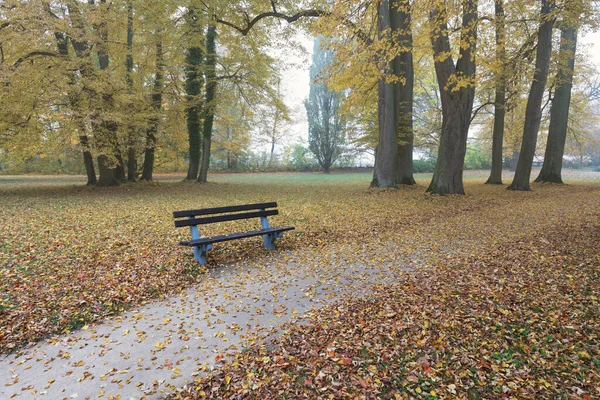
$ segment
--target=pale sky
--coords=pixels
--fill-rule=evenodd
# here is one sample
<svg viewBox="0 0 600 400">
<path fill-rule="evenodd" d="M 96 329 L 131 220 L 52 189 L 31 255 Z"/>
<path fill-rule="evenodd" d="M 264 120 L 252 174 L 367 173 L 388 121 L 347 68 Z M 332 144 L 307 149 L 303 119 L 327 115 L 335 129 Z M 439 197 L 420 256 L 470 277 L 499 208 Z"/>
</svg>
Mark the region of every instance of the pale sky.
<svg viewBox="0 0 600 400">
<path fill-rule="evenodd" d="M 285 102 L 291 110 L 297 110 L 297 114 L 304 119 L 290 128 L 288 143 L 295 143 L 301 138 L 306 143 L 308 135 L 308 128 L 305 119 L 305 113 L 303 103 L 309 92 L 309 69 L 312 61 L 311 56 L 313 48 L 313 39 L 306 34 L 298 33 L 297 39 L 305 46 L 308 53 L 307 55 L 302 55 L 289 49 L 282 49 L 279 57 L 284 57 L 290 64 L 290 69 L 284 73 L 282 82 Z M 592 61 L 600 71 L 600 32 L 592 32 L 586 34 L 579 39 L 577 52 Z M 281 151 L 281 147 L 277 151 Z"/>
</svg>

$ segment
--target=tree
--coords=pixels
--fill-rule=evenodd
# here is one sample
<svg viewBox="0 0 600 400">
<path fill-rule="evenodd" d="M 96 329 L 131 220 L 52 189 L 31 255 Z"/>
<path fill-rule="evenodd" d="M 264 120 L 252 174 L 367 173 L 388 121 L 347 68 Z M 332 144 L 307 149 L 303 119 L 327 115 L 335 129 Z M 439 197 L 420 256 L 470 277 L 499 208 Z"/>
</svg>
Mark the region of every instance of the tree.
<svg viewBox="0 0 600 400">
<path fill-rule="evenodd" d="M 393 68 L 396 79 L 395 90 L 395 107 L 398 136 L 398 142 L 396 176 L 396 183 L 407 185 L 416 184 L 413 175 L 413 146 L 414 142 L 413 119 L 413 100 L 414 80 L 413 51 L 413 44 L 410 0 L 393 0 L 391 4 L 390 19 L 392 31 L 396 37 L 399 54 L 393 59 Z"/>
<path fill-rule="evenodd" d="M 203 122 L 202 151 L 202 158 L 200 174 L 198 180 L 201 183 L 206 183 L 209 166 L 213 125 L 215 110 L 215 100 L 217 88 L 217 82 L 216 65 L 217 61 L 216 46 L 216 40 L 217 32 L 215 23 L 210 23 L 207 31 L 206 40 L 206 58 L 205 67 L 206 83 L 205 102 L 203 112 Z"/>
<path fill-rule="evenodd" d="M 320 75 L 330 63 L 334 55 L 332 51 L 321 48 L 322 38 L 318 36 L 314 42 L 313 62 L 310 69 L 310 87 L 309 96 L 305 103 L 307 115 L 309 134 L 309 150 L 313 153 L 324 172 L 329 173 L 332 165 L 343 153 L 343 147 L 345 140 L 344 130 L 345 126 L 339 111 L 343 96 L 341 93 L 329 90 L 325 84 L 318 81 L 324 79 Z"/>
<path fill-rule="evenodd" d="M 458 59 L 455 66 L 453 59 L 449 36 L 451 32 L 448 27 L 448 11 L 445 5 L 436 2 L 430 13 L 431 40 L 433 48 L 436 74 L 441 98 L 443 120 L 436 166 L 432 180 L 426 191 L 439 194 L 464 194 L 464 190 L 462 177 L 467 140 L 475 94 L 475 54 L 477 39 L 477 26 L 478 22 L 477 1 L 473 0 L 464 0 L 462 4 L 463 12 L 460 35 L 460 47 Z"/>
<path fill-rule="evenodd" d="M 190 38 L 190 44 L 187 50 L 185 70 L 186 74 L 185 82 L 186 100 L 186 110 L 185 108 L 188 135 L 189 141 L 189 166 L 186 180 L 195 181 L 198 177 L 200 165 L 201 137 L 201 130 L 200 115 L 202 108 L 201 92 L 204 82 L 201 68 L 203 59 L 203 52 L 201 46 L 201 39 L 202 31 L 200 10 L 191 6 L 186 12 L 186 20 L 188 27 L 188 34 Z"/>
<path fill-rule="evenodd" d="M 503 148 L 504 129 L 506 109 L 506 34 L 504 6 L 504 0 L 495 0 L 495 28 L 496 60 L 498 64 L 498 68 L 496 82 L 494 106 L 494 121 L 492 138 L 493 142 L 492 147 L 492 166 L 490 176 L 485 184 L 502 184 Z"/>
<path fill-rule="evenodd" d="M 561 37 L 558 68 L 555 81 L 557 86 L 552 101 L 549 130 L 543 165 L 539 175 L 535 181 L 542 182 L 562 183 L 561 171 L 566 141 L 572 90 L 578 27 L 579 10 L 571 10 L 570 18 L 565 18 L 560 24 Z"/>
<path fill-rule="evenodd" d="M 537 138 L 542 116 L 542 103 L 550 64 L 550 60 L 552 49 L 552 31 L 554 23 L 554 19 L 552 15 L 552 9 L 554 6 L 553 0 L 542 0 L 542 7 L 540 15 L 540 24 L 538 32 L 538 39 L 536 55 L 535 71 L 527 103 L 521 148 L 514 178 L 512 183 L 507 189 L 511 190 L 530 191 L 530 180 L 533 158 L 536 150 Z"/>
</svg>

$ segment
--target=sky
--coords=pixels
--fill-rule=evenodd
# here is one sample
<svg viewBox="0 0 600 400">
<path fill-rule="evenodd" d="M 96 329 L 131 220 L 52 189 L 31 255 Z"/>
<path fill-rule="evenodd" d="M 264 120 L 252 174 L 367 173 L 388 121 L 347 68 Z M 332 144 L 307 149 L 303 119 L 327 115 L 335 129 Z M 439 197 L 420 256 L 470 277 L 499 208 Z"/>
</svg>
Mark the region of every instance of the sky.
<svg viewBox="0 0 600 400">
<path fill-rule="evenodd" d="M 295 116 L 300 120 L 290 128 L 287 144 L 297 143 L 302 141 L 306 146 L 308 135 L 308 128 L 303 103 L 308 96 L 309 90 L 309 70 L 311 63 L 311 56 L 313 48 L 313 38 L 303 33 L 298 33 L 296 40 L 302 43 L 306 49 L 307 53 L 303 55 L 298 52 L 289 51 L 289 49 L 283 49 L 278 57 L 285 57 L 290 66 L 285 73 L 282 81 L 284 94 L 284 101 L 291 110 L 295 110 Z M 579 37 L 577 52 L 587 59 L 594 63 L 600 71 L 600 32 L 589 32 Z"/>
</svg>

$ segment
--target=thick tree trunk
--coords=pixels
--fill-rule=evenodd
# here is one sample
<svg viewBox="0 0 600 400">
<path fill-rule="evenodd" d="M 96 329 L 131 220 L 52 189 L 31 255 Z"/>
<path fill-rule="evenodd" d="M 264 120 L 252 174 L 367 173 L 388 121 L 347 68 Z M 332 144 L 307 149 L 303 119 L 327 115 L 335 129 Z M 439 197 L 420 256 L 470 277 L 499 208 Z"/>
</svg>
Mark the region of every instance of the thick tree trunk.
<svg viewBox="0 0 600 400">
<path fill-rule="evenodd" d="M 552 32 L 554 21 L 551 17 L 551 12 L 553 5 L 553 0 L 542 0 L 541 21 L 538 34 L 538 41 L 536 53 L 535 73 L 531 87 L 526 108 L 523 137 L 519 158 L 514 178 L 512 183 L 507 189 L 511 190 L 526 191 L 530 191 L 530 178 L 533 160 L 536 148 L 538 132 L 540 126 L 542 114 L 542 104 L 549 68 L 552 49 Z"/>
<path fill-rule="evenodd" d="M 87 185 L 93 185 L 97 183 L 97 179 L 94 167 L 93 159 L 89 145 L 88 136 L 86 135 L 82 135 L 78 138 L 80 138 L 80 144 L 82 148 L 83 159 L 86 171 L 87 179 Z"/>
<path fill-rule="evenodd" d="M 189 166 L 186 180 L 196 180 L 198 176 L 200 164 L 200 149 L 201 141 L 200 110 L 201 108 L 200 95 L 202 84 L 202 78 L 199 69 L 202 59 L 202 50 L 198 47 L 193 47 L 188 50 L 186 73 L 186 94 L 188 104 L 185 111 L 186 115 L 189 144 Z"/>
<path fill-rule="evenodd" d="M 157 140 L 158 127 L 160 119 L 159 117 L 162 107 L 163 73 L 164 69 L 162 43 L 157 41 L 156 48 L 156 69 L 155 78 L 152 96 L 152 107 L 154 111 L 154 114 L 150 121 L 150 124 L 146 136 L 146 144 L 143 170 L 141 178 L 143 180 L 151 181 L 153 178 L 153 170 L 155 158 L 156 138 Z"/>
<path fill-rule="evenodd" d="M 391 0 L 391 25 L 393 34 L 397 36 L 398 44 L 401 48 L 401 52 L 393 61 L 394 74 L 400 79 L 395 85 L 396 120 L 398 127 L 398 142 L 396 176 L 396 184 L 412 185 L 416 183 L 413 176 L 413 144 L 414 140 L 413 123 L 413 94 L 414 78 L 413 55 L 413 45 L 410 0 Z"/>
<path fill-rule="evenodd" d="M 133 91 L 133 49 L 132 51 L 133 43 L 133 7 L 132 0 L 128 0 L 127 9 L 127 45 L 126 68 L 126 78 L 130 93 L 130 95 Z M 133 182 L 137 181 L 137 162 L 136 139 L 136 128 L 131 124 L 127 127 L 128 131 L 128 150 L 127 173 L 127 180 Z"/>
<path fill-rule="evenodd" d="M 398 144 L 398 136 L 396 119 L 394 82 L 388 82 L 388 77 L 391 77 L 393 73 L 392 67 L 385 57 L 381 57 L 382 68 L 385 73 L 383 77 L 380 77 L 378 84 L 378 104 L 379 142 L 375 162 L 375 177 L 372 182 L 379 188 L 393 187 L 397 187 L 396 176 Z M 390 31 L 391 27 L 390 12 L 390 5 L 389 0 L 382 0 L 379 5 L 378 28 L 380 39 L 390 40 Z"/>
<path fill-rule="evenodd" d="M 97 184 L 97 180 L 92 156 L 88 138 L 85 134 L 85 124 L 79 115 L 77 108 L 79 107 L 80 101 L 79 95 L 74 88 L 77 81 L 77 76 L 75 73 L 71 73 L 69 84 L 70 88 L 69 99 L 69 103 L 72 112 L 82 133 L 79 137 L 82 150 L 83 159 L 87 177 L 87 186 Z M 57 40 L 57 48 L 59 53 L 66 56 L 69 56 L 68 45 L 68 36 L 64 33 L 56 33 L 55 36 Z"/>
<path fill-rule="evenodd" d="M 200 119 L 202 107 L 202 103 L 200 95 L 204 83 L 201 69 L 203 57 L 203 53 L 199 39 L 202 29 L 199 25 L 199 20 L 198 11 L 194 7 L 190 7 L 185 16 L 189 29 L 190 45 L 187 51 L 185 71 L 186 78 L 185 85 L 187 106 L 185 110 L 188 135 L 189 145 L 189 165 L 186 180 L 193 181 L 197 180 L 200 168 L 201 136 L 201 128 Z"/>
<path fill-rule="evenodd" d="M 202 145 L 202 160 L 200 174 L 198 180 L 201 183 L 206 183 L 210 160 L 210 155 L 215 108 L 215 101 L 217 85 L 216 66 L 216 38 L 217 34 L 215 24 L 210 24 L 207 31 L 206 52 L 206 66 L 205 70 L 206 78 L 206 87 L 204 113 L 204 119 Z"/>
<path fill-rule="evenodd" d="M 505 118 L 506 90 L 506 51 L 505 47 L 506 41 L 506 32 L 504 6 L 504 0 L 495 0 L 495 7 L 496 48 L 496 60 L 500 67 L 500 71 L 497 75 L 494 109 L 493 141 L 492 146 L 492 166 L 490 176 L 485 184 L 502 184 L 503 150 L 503 142 Z"/>
<path fill-rule="evenodd" d="M 451 52 L 448 34 L 447 17 L 446 11 L 443 5 L 438 6 L 430 12 L 432 46 L 434 50 L 435 68 L 441 98 L 443 119 L 437 162 L 433 177 L 427 191 L 439 194 L 465 194 L 462 179 L 467 140 L 475 93 L 474 82 L 476 66 L 475 61 L 475 54 L 477 38 L 476 32 L 478 16 L 476 0 L 468 0 L 463 3 L 463 14 L 461 30 L 461 40 L 460 52 L 456 67 L 452 58 L 448 56 Z M 454 88 L 454 80 L 460 84 L 459 88 Z"/>
<path fill-rule="evenodd" d="M 563 183 L 561 175 L 563 158 L 566 139 L 573 78 L 573 73 L 575 65 L 575 60 L 577 37 L 577 31 L 576 27 L 570 26 L 561 27 L 561 44 L 559 58 L 560 62 L 557 74 L 557 88 L 552 103 L 550 114 L 550 123 L 543 165 L 539 175 L 535 181 L 542 182 Z"/>
<path fill-rule="evenodd" d="M 106 114 L 113 109 L 113 98 L 112 93 L 106 92 L 101 94 L 100 98 L 102 115 L 100 116 L 101 124 L 95 124 L 97 127 L 95 134 L 96 140 L 101 153 L 98 157 L 99 175 L 97 186 L 113 186 L 117 185 L 119 180 L 124 178 L 124 172 L 122 160 L 117 147 L 117 126 L 116 122 L 109 120 Z M 99 65 L 101 70 L 107 70 L 109 66 L 109 56 L 107 50 L 108 33 L 107 29 L 106 22 L 101 22 L 97 28 L 100 40 L 97 44 Z M 109 160 L 110 156 L 115 157 L 117 164 L 113 167 Z M 104 4 L 106 0 L 99 1 Z M 123 172 L 117 168 L 121 168 Z"/>
</svg>

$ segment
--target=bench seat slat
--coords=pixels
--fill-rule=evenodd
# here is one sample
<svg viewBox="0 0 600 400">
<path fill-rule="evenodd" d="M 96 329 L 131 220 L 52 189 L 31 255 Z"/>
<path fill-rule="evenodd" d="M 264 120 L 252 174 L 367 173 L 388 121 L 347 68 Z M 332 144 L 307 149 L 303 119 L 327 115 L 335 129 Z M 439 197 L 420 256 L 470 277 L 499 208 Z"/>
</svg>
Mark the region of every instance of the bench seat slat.
<svg viewBox="0 0 600 400">
<path fill-rule="evenodd" d="M 246 211 L 258 209 L 274 208 L 278 206 L 276 202 L 267 202 L 263 203 L 250 204 L 231 206 L 211 208 L 200 209 L 194 210 L 187 210 L 177 211 L 173 212 L 173 217 L 176 218 L 205 215 L 225 213 L 233 212 Z"/>
<path fill-rule="evenodd" d="M 200 225 L 221 222 L 238 220 L 245 219 L 278 215 L 278 210 L 267 210 L 265 211 L 258 211 L 245 213 L 222 215 L 213 216 L 201 218 L 187 219 L 179 220 L 175 221 L 175 227 L 179 227 Z"/>
<path fill-rule="evenodd" d="M 243 232 L 226 235 L 220 235 L 212 237 L 207 237 L 189 241 L 184 241 L 180 242 L 181 245 L 190 246 L 196 246 L 206 244 L 216 243 L 248 237 L 261 236 L 267 234 L 287 231 L 296 229 L 295 227 L 289 226 L 283 227 L 274 227 L 253 231 Z"/>
</svg>

